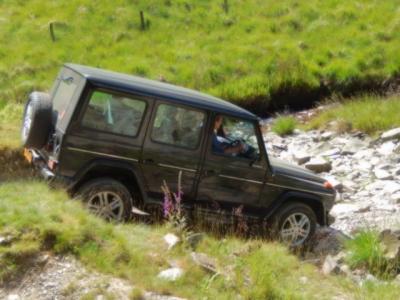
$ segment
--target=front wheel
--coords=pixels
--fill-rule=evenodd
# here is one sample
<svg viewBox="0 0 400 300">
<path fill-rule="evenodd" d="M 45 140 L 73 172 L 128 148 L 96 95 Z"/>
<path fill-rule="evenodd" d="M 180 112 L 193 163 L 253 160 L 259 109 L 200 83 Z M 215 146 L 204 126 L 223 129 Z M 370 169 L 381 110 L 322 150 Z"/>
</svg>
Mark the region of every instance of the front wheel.
<svg viewBox="0 0 400 300">
<path fill-rule="evenodd" d="M 78 197 L 81 198 L 89 212 L 108 221 L 122 222 L 127 220 L 130 218 L 132 209 L 132 198 L 128 189 L 120 182 L 111 178 L 99 178 L 90 181 L 82 186 L 77 193 Z"/>
<path fill-rule="evenodd" d="M 273 217 L 272 226 L 272 231 L 274 236 L 284 243 L 292 247 L 299 247 L 305 245 L 315 233 L 316 225 L 316 217 L 314 211 L 308 206 L 299 202 L 292 202 L 282 206 Z"/>
</svg>

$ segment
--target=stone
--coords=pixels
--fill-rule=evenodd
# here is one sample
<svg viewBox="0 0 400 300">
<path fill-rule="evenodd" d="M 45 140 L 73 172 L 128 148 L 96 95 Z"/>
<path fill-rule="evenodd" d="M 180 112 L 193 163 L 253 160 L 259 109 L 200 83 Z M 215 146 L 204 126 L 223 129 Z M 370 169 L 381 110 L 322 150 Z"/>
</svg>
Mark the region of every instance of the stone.
<svg viewBox="0 0 400 300">
<path fill-rule="evenodd" d="M 293 156 L 293 160 L 299 164 L 300 165 L 301 165 L 309 161 L 311 157 L 310 155 L 303 151 L 296 151 L 291 155 Z"/>
<path fill-rule="evenodd" d="M 194 263 L 200 266 L 207 271 L 208 271 L 212 273 L 217 273 L 216 262 L 216 260 L 210 257 L 203 253 L 199 253 L 193 252 L 191 253 L 191 257 Z"/>
<path fill-rule="evenodd" d="M 390 203 L 393 204 L 400 204 L 400 192 L 399 192 L 392 194 L 390 197 Z"/>
<path fill-rule="evenodd" d="M 204 234 L 202 233 L 194 233 L 187 236 L 186 240 L 188 244 L 189 244 L 192 249 L 195 249 L 199 243 L 203 240 L 204 236 Z"/>
<path fill-rule="evenodd" d="M 7 296 L 7 300 L 19 300 L 22 298 L 17 294 L 11 294 Z"/>
<path fill-rule="evenodd" d="M 173 267 L 175 268 L 171 268 L 161 271 L 158 275 L 159 278 L 170 281 L 174 281 L 182 277 L 183 273 L 184 273 L 182 269 L 177 267 Z"/>
<path fill-rule="evenodd" d="M 380 243 L 384 252 L 384 257 L 387 259 L 395 261 L 400 260 L 400 236 L 399 236 L 390 230 L 384 230 L 379 234 Z"/>
<path fill-rule="evenodd" d="M 386 181 L 383 187 L 383 191 L 386 193 L 392 194 L 396 192 L 400 191 L 400 183 L 398 183 L 395 181 Z"/>
<path fill-rule="evenodd" d="M 317 173 L 325 172 L 329 172 L 332 168 L 331 163 L 321 158 L 314 158 L 305 164 L 305 166 L 306 168 Z"/>
<path fill-rule="evenodd" d="M 375 175 L 377 179 L 384 180 L 389 180 L 393 179 L 393 176 L 387 171 L 383 169 L 375 169 L 374 171 L 374 175 Z"/>
<path fill-rule="evenodd" d="M 304 285 L 305 284 L 307 284 L 309 280 L 308 279 L 306 276 L 301 276 L 299 279 L 300 283 Z"/>
<path fill-rule="evenodd" d="M 359 152 L 361 149 L 366 148 L 367 148 L 368 144 L 358 139 L 350 139 L 343 148 L 342 150 L 342 154 L 353 154 Z M 373 151 L 369 149 L 368 151 Z"/>
<path fill-rule="evenodd" d="M 335 148 L 328 150 L 321 153 L 319 154 L 322 156 L 336 156 L 340 154 L 341 152 L 342 151 L 338 148 Z"/>
<path fill-rule="evenodd" d="M 336 260 L 330 255 L 327 255 L 322 266 L 322 272 L 324 275 L 335 274 L 339 273 L 340 269 L 338 264 Z"/>
<path fill-rule="evenodd" d="M 396 144 L 391 141 L 389 141 L 384 143 L 377 149 L 378 153 L 379 153 L 384 156 L 387 156 L 393 153 L 394 153 L 395 147 L 396 149 Z"/>
<path fill-rule="evenodd" d="M 14 238 L 13 236 L 9 235 L 5 236 L 0 236 L 0 246 L 6 246 L 11 244 Z"/>
<path fill-rule="evenodd" d="M 168 250 L 172 249 L 180 240 L 176 235 L 171 233 L 168 233 L 163 237 L 165 242 L 166 242 L 168 246 Z"/>
<path fill-rule="evenodd" d="M 322 133 L 320 137 L 321 137 L 321 140 L 326 141 L 330 139 L 335 136 L 335 133 L 330 131 L 329 131 Z"/>
<path fill-rule="evenodd" d="M 393 129 L 392 129 L 383 133 L 382 132 L 381 139 L 383 140 L 387 140 L 400 139 L 400 128 L 395 128 Z"/>
</svg>

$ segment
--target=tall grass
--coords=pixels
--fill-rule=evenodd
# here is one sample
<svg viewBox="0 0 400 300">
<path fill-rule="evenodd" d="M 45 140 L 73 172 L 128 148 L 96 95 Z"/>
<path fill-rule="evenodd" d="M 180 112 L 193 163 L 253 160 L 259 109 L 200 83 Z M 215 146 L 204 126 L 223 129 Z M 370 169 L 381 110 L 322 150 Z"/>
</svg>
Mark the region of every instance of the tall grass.
<svg viewBox="0 0 400 300">
<path fill-rule="evenodd" d="M 352 268 L 362 268 L 367 270 L 372 273 L 372 274 L 384 279 L 392 279 L 400 269 L 400 261 L 392 260 L 385 257 L 385 251 L 383 245 L 380 240 L 378 232 L 371 230 L 366 230 L 357 234 L 354 239 L 348 240 L 346 243 L 346 248 L 348 252 L 346 260 Z"/>
<path fill-rule="evenodd" d="M 398 50 L 400 43 L 400 26 L 397 0 L 380 1 L 369 0 L 357 2 L 328 0 L 290 1 L 229 1 L 229 12 L 225 13 L 221 5 L 222 1 L 192 1 L 120 0 L 98 3 L 87 0 L 63 1 L 7 1 L 0 1 L 0 102 L 22 102 L 30 90 L 49 88 L 61 64 L 68 61 L 95 66 L 157 79 L 162 78 L 170 82 L 211 93 L 247 106 L 253 104 L 261 109 L 273 98 L 279 102 L 284 100 L 283 94 L 290 95 L 303 91 L 304 98 L 296 101 L 307 101 L 307 95 L 313 91 L 318 93 L 321 83 L 327 91 L 348 92 L 363 86 L 379 85 L 383 80 L 398 75 L 400 64 Z M 140 28 L 139 10 L 143 12 L 150 27 L 143 32 Z M 49 32 L 49 22 L 54 22 L 56 41 L 52 42 Z"/>
<path fill-rule="evenodd" d="M 371 134 L 376 134 L 385 130 L 400 126 L 400 120 L 398 112 L 400 111 L 400 97 L 396 95 L 388 98 L 384 98 L 377 96 L 370 95 L 368 96 L 358 97 L 342 102 L 323 112 L 310 121 L 308 128 L 322 128 L 327 125 L 330 121 L 336 121 L 339 123 L 345 123 L 349 124 L 348 128 L 356 129 Z"/>
</svg>

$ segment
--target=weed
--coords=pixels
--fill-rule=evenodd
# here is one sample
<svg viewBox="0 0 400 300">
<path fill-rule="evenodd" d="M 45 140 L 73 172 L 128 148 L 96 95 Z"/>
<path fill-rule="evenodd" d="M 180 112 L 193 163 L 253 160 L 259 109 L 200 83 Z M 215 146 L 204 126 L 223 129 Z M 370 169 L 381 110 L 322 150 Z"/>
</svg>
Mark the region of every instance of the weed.
<svg viewBox="0 0 400 300">
<path fill-rule="evenodd" d="M 357 234 L 354 239 L 348 240 L 346 243 L 346 247 L 349 253 L 346 259 L 351 268 L 362 268 L 367 270 L 372 273 L 372 274 L 384 279 L 389 279 L 394 277 L 400 269 L 400 261 L 391 260 L 385 257 L 384 249 L 380 240 L 378 232 L 371 230 L 366 230 Z"/>
<path fill-rule="evenodd" d="M 293 133 L 293 132 L 297 125 L 297 122 L 295 118 L 291 116 L 279 116 L 274 122 L 273 127 L 272 125 L 272 130 L 279 135 L 283 136 L 286 135 Z"/>
</svg>

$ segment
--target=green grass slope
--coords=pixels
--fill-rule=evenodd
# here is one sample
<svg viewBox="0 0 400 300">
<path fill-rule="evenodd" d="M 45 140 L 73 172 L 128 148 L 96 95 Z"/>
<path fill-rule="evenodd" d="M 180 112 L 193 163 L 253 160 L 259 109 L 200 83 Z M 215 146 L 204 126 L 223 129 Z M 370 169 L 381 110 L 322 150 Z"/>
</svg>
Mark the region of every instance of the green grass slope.
<svg viewBox="0 0 400 300">
<path fill-rule="evenodd" d="M 192 299 L 290 299 L 396 299 L 398 288 L 395 284 L 370 282 L 360 287 L 343 278 L 321 275 L 315 267 L 301 262 L 280 245 L 253 240 L 247 241 L 229 237 L 220 240 L 207 236 L 198 246 L 196 251 L 205 253 L 215 259 L 219 275 L 215 276 L 195 265 L 189 256 L 193 250 L 182 244 L 168 252 L 162 237 L 169 230 L 164 226 L 133 224 L 118 225 L 107 223 L 88 214 L 77 201 L 69 200 L 63 192 L 49 189 L 45 183 L 33 180 L 15 180 L 10 177 L 7 183 L 0 184 L 0 236 L 12 236 L 11 243 L 0 245 L 0 284 L 7 282 L 26 269 L 26 263 L 42 251 L 64 254 L 74 255 L 89 268 L 127 279 L 139 289 L 174 295 Z M 184 276 L 175 282 L 163 281 L 156 276 L 159 272 L 170 267 L 171 261 L 185 270 Z"/>
<path fill-rule="evenodd" d="M 289 100 L 306 101 L 334 92 L 347 92 L 365 88 L 375 87 L 385 80 L 396 76 L 400 69 L 400 58 L 398 51 L 400 44 L 400 13 L 397 0 L 378 1 L 374 0 L 354 1 L 322 0 L 298 1 L 228 0 L 228 11 L 223 9 L 223 1 L 157 0 L 92 1 L 84 0 L 60 1 L 26 1 L 2 0 L 0 6 L 0 108 L 8 102 L 23 102 L 30 90 L 49 88 L 61 64 L 67 62 L 86 64 L 156 79 L 162 78 L 172 83 L 204 91 L 238 103 L 259 112 L 263 112 L 271 99 L 282 104 Z M 141 30 L 139 14 L 140 9 L 144 12 L 146 30 Z M 54 23 L 55 42 L 50 38 L 49 23 Z"/>
</svg>

